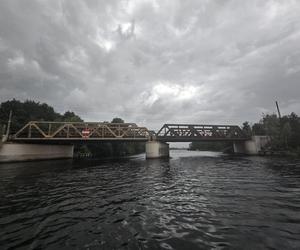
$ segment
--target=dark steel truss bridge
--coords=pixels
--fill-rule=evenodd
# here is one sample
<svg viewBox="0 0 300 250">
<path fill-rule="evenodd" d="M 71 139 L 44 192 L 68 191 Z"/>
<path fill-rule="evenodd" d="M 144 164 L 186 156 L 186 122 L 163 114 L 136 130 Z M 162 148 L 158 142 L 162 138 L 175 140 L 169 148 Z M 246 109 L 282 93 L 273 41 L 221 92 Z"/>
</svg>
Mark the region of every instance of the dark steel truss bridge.
<svg viewBox="0 0 300 250">
<path fill-rule="evenodd" d="M 243 132 L 239 126 L 231 125 L 207 125 L 185 124 L 164 124 L 162 128 L 156 133 L 156 139 L 160 141 L 171 142 L 182 142 L 203 141 L 244 141 L 250 139 Z"/>
<path fill-rule="evenodd" d="M 84 142 L 93 141 L 145 141 L 154 140 L 166 142 L 181 142 L 204 141 L 244 141 L 249 139 L 238 126 L 230 125 L 210 125 L 176 124 L 164 124 L 162 128 L 156 133 L 147 129 L 146 127 L 140 127 L 133 123 L 117 123 L 95 122 L 61 122 L 31 121 L 13 135 L 11 136 L 10 140 L 31 143 L 35 142 L 42 143 L 55 143 L 59 142 L 64 143 Z"/>
</svg>

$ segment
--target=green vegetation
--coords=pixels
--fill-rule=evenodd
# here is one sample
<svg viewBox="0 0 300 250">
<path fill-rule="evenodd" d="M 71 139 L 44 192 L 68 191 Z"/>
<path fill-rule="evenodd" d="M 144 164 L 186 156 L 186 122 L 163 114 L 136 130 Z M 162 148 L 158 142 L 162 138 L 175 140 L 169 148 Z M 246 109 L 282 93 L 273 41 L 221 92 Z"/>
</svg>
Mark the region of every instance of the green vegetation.
<svg viewBox="0 0 300 250">
<path fill-rule="evenodd" d="M 0 126 L 5 126 L 7 123 L 10 111 L 12 110 L 13 114 L 12 119 L 11 129 L 11 133 L 15 132 L 22 128 L 24 125 L 30 121 L 69 121 L 73 122 L 78 121 L 84 121 L 74 113 L 69 111 L 66 112 L 62 115 L 54 111 L 53 107 L 50 106 L 45 103 L 41 103 L 29 100 L 23 102 L 13 99 L 13 100 L 0 103 Z"/>
<path fill-rule="evenodd" d="M 263 118 L 257 123 L 256 123 L 251 127 L 248 122 L 245 122 L 242 129 L 249 135 L 266 135 L 270 137 L 270 143 L 268 149 L 274 151 L 285 151 L 289 155 L 296 155 L 300 156 L 300 117 L 293 113 L 289 114 L 291 115 L 286 115 L 279 119 L 275 114 L 271 114 L 263 115 Z"/>
<path fill-rule="evenodd" d="M 79 122 L 83 122 L 83 120 L 77 115 L 74 112 L 68 111 L 63 114 L 57 112 L 50 106 L 45 103 L 41 103 L 29 100 L 22 102 L 14 99 L 9 101 L 3 102 L 0 105 L 0 131 L 2 136 L 4 134 L 10 111 L 12 110 L 13 113 L 11 127 L 11 134 L 15 133 L 30 121 L 36 121 Z M 101 143 L 79 144 L 75 144 L 75 154 L 80 155 L 91 155 L 97 157 L 101 157 L 122 156 L 135 154 L 144 152 L 145 148 L 145 143 L 134 143 L 130 142 L 124 143 L 115 143 Z M 125 123 L 121 118 L 114 118 L 111 122 L 118 123 Z"/>
<path fill-rule="evenodd" d="M 280 152 L 284 155 L 296 156 L 300 157 L 300 117 L 294 113 L 289 114 L 279 119 L 275 114 L 269 114 L 263 115 L 262 119 L 259 122 L 255 123 L 251 126 L 249 122 L 243 122 L 242 129 L 246 136 L 259 135 L 264 135 L 269 136 L 270 140 L 267 150 L 274 152 Z M 200 150 L 219 151 L 223 151 L 231 146 L 230 144 L 226 143 L 218 143 L 196 142 L 192 142 L 189 147 L 190 150 Z"/>
</svg>

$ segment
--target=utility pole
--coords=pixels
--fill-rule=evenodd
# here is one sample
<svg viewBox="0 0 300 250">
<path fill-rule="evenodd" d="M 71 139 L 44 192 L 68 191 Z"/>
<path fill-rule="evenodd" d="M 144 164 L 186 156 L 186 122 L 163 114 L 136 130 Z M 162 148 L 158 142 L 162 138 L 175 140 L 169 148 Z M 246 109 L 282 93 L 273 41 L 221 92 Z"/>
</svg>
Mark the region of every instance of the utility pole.
<svg viewBox="0 0 300 250">
<path fill-rule="evenodd" d="M 275 101 L 277 109 L 279 119 L 281 119 L 281 115 L 278 103 L 279 102 Z"/>
<path fill-rule="evenodd" d="M 3 140 L 4 142 L 7 141 L 9 136 L 11 124 L 12 116 L 12 110 L 10 110 L 9 117 L 7 125 L 6 133 Z"/>
</svg>

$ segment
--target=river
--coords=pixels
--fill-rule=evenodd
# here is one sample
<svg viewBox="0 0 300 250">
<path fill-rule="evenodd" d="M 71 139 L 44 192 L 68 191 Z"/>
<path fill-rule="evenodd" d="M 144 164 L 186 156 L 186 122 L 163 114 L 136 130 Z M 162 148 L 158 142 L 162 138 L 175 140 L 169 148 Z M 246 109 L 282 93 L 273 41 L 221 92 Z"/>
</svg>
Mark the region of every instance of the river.
<svg viewBox="0 0 300 250">
<path fill-rule="evenodd" d="M 180 150 L 172 150 L 170 160 L 145 160 L 143 154 L 125 159 L 72 161 L 68 160 L 0 164 L 0 249 L 189 249 L 300 249 L 300 161 L 280 158 L 246 157 L 231 156 L 210 152 L 195 152 Z"/>
</svg>

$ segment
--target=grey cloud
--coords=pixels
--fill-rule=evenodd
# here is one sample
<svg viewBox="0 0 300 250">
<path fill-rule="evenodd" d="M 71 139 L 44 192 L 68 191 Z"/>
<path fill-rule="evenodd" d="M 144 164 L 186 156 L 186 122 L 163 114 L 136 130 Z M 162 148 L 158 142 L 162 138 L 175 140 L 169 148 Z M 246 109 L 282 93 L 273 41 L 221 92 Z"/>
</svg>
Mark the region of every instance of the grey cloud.
<svg viewBox="0 0 300 250">
<path fill-rule="evenodd" d="M 283 1 L 195 1 L 162 1 L 138 0 L 116 1 L 79 1 L 44 0 L 26 1 L 17 0 L 7 1 L 2 0 L 0 4 L 0 95 L 1 101 L 15 97 L 21 99 L 33 99 L 47 102 L 60 111 L 71 109 L 87 120 L 108 120 L 117 115 L 128 121 L 140 123 L 151 128 L 158 128 L 163 122 L 226 123 L 240 123 L 245 120 L 254 121 L 260 118 L 261 112 L 274 112 L 274 100 L 279 100 L 283 111 L 287 113 L 294 111 L 300 114 L 300 103 L 299 98 L 300 56 L 300 2 L 291 0 Z"/>
</svg>

